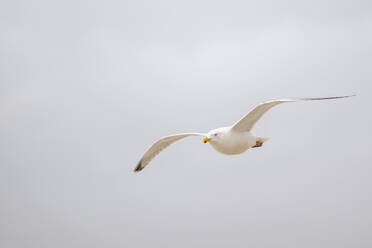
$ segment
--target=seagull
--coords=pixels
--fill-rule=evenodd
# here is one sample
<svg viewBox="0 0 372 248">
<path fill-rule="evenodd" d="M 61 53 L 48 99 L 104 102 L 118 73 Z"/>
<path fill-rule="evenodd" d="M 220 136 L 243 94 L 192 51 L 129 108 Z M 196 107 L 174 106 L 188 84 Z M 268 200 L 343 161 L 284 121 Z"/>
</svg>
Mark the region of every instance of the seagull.
<svg viewBox="0 0 372 248">
<path fill-rule="evenodd" d="M 269 138 L 263 137 L 254 136 L 251 131 L 254 126 L 263 115 L 274 106 L 284 103 L 303 101 L 325 100 L 338 99 L 351 97 L 356 95 L 349 95 L 347 96 L 340 96 L 316 98 L 281 99 L 264 102 L 256 106 L 247 114 L 234 124 L 231 126 L 214 129 L 206 133 L 183 133 L 162 137 L 151 145 L 141 158 L 134 170 L 134 172 L 138 172 L 145 168 L 153 158 L 166 148 L 177 141 L 190 136 L 203 136 L 203 143 L 209 142 L 214 149 L 220 153 L 229 155 L 240 154 L 251 148 L 261 147 Z"/>
</svg>

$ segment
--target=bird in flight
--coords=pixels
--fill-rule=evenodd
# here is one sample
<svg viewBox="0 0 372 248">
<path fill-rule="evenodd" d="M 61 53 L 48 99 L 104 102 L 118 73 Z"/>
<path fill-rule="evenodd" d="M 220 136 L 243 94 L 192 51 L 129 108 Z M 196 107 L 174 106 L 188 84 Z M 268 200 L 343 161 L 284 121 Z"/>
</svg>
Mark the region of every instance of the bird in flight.
<svg viewBox="0 0 372 248">
<path fill-rule="evenodd" d="M 254 148 L 261 147 L 268 138 L 255 136 L 250 132 L 256 123 L 268 110 L 277 105 L 284 103 L 302 101 L 326 100 L 346 98 L 351 97 L 356 95 L 350 95 L 348 96 L 339 96 L 333 97 L 313 98 L 283 99 L 268 101 L 260 104 L 255 107 L 247 114 L 234 124 L 231 126 L 218 128 L 210 131 L 207 133 L 182 133 L 168 136 L 161 138 L 152 144 L 144 154 L 133 171 L 138 172 L 145 168 L 150 161 L 163 150 L 177 141 L 190 136 L 203 136 L 203 142 L 205 143 L 209 142 L 214 149 L 221 153 L 230 155 L 243 153 L 250 148 Z"/>
</svg>

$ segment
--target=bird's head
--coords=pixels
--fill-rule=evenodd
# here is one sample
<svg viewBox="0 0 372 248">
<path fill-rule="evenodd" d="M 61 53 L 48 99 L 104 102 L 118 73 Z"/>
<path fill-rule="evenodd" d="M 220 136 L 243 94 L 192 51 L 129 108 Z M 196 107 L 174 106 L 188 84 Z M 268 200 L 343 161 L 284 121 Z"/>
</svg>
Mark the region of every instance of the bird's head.
<svg viewBox="0 0 372 248">
<path fill-rule="evenodd" d="M 208 132 L 206 137 L 203 139 L 203 143 L 212 142 L 218 142 L 222 137 L 226 131 L 224 128 L 217 128 L 219 129 L 215 129 Z"/>
</svg>

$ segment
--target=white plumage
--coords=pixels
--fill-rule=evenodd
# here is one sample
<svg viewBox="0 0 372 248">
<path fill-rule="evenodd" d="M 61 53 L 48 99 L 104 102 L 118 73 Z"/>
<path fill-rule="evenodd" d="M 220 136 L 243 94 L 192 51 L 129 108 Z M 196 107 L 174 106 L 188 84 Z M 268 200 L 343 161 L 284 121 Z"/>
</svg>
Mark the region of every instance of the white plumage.
<svg viewBox="0 0 372 248">
<path fill-rule="evenodd" d="M 313 98 L 289 99 L 283 99 L 270 101 L 259 104 L 246 115 L 233 125 L 228 127 L 224 127 L 212 130 L 206 134 L 204 133 L 183 133 L 164 137 L 153 143 L 150 147 L 144 154 L 134 170 L 136 172 L 140 171 L 159 153 L 170 145 L 179 140 L 189 136 L 204 136 L 204 143 L 209 142 L 215 150 L 221 153 L 230 155 L 244 153 L 248 148 L 260 147 L 268 138 L 254 136 L 251 132 L 252 129 L 258 120 L 270 109 L 279 104 L 300 101 L 323 100 L 346 98 L 354 95 L 348 96 L 339 96 L 335 97 Z"/>
</svg>

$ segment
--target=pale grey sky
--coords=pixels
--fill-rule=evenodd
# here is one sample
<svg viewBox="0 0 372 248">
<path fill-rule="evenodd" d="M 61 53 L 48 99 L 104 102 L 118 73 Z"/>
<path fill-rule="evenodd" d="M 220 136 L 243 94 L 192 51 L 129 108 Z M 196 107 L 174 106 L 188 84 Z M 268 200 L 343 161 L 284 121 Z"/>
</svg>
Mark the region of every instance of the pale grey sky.
<svg viewBox="0 0 372 248">
<path fill-rule="evenodd" d="M 0 5 L 0 246 L 9 248 L 38 247 L 272 247 L 371 247 L 372 201 L 371 107 L 372 1 L 125 1 L 34 1 L 4 0 Z M 284 97 L 319 97 L 357 93 L 355 98 L 333 101 L 294 103 L 277 107 L 264 116 L 253 131 L 258 135 L 272 137 L 261 149 L 255 149 L 238 156 L 226 156 L 218 153 L 195 137 L 183 140 L 163 152 L 140 174 L 134 174 L 132 170 L 148 146 L 159 137 L 179 132 L 205 132 L 211 129 L 232 124 L 259 102 Z"/>
</svg>

